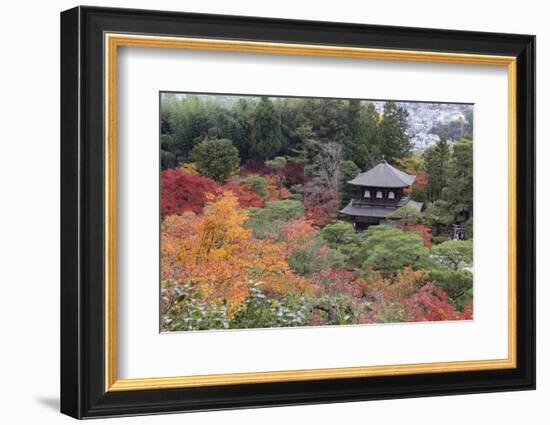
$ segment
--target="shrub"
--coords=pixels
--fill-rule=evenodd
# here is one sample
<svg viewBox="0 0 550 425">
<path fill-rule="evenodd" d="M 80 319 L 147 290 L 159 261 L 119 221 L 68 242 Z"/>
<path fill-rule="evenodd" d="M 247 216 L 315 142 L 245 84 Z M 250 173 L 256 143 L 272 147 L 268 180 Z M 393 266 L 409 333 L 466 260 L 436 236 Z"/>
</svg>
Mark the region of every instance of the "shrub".
<svg viewBox="0 0 550 425">
<path fill-rule="evenodd" d="M 200 174 L 213 179 L 219 182 L 223 182 L 230 176 L 237 173 L 240 161 L 238 151 L 233 145 L 231 141 L 227 139 L 207 139 L 195 146 L 192 151 L 192 157 Z"/>
<path fill-rule="evenodd" d="M 348 263 L 351 257 L 340 250 L 336 249 L 329 249 L 327 256 L 326 262 L 328 267 L 332 269 L 344 269 L 348 267 Z"/>
<path fill-rule="evenodd" d="M 244 182 L 250 184 L 253 192 L 262 197 L 266 197 L 268 195 L 267 190 L 267 183 L 266 179 L 258 175 L 249 175 L 243 179 Z"/>
<path fill-rule="evenodd" d="M 302 276 L 309 277 L 327 267 L 328 253 L 328 249 L 317 238 L 313 243 L 291 253 L 288 259 L 289 265 L 294 272 Z"/>
<path fill-rule="evenodd" d="M 197 330 L 220 329 L 228 329 L 230 326 L 230 321 L 225 303 L 200 303 L 200 295 L 191 284 L 177 285 L 171 281 L 163 281 L 161 284 L 161 304 L 162 312 L 161 331 L 168 331 Z"/>
<path fill-rule="evenodd" d="M 315 298 L 311 307 L 312 311 L 317 313 L 320 324 L 335 325 L 342 325 L 356 323 L 356 318 L 361 309 L 360 307 L 354 298 L 342 293 L 337 293 L 335 294 L 323 294 L 319 297 Z"/>
<path fill-rule="evenodd" d="M 422 237 L 415 232 L 405 232 L 399 229 L 388 226 L 371 226 L 366 232 L 366 239 L 361 246 L 367 252 L 367 258 L 361 267 L 365 273 L 370 269 L 376 270 L 384 274 L 395 273 L 406 267 L 417 269 L 425 268 L 429 266 L 429 251 L 424 245 Z"/>
<path fill-rule="evenodd" d="M 358 238 L 357 234 L 354 229 L 352 224 L 340 221 L 333 224 L 328 224 L 319 232 L 324 241 L 326 241 L 331 248 L 337 248 L 345 244 L 352 244 L 357 242 Z"/>
<path fill-rule="evenodd" d="M 251 295 L 240 307 L 231 323 L 231 327 L 236 329 L 249 328 L 261 328 L 301 326 L 306 324 L 309 318 L 310 314 L 307 303 L 304 302 L 304 298 L 291 295 L 280 299 L 269 298 L 262 290 L 262 282 L 257 282 L 252 285 L 251 290 Z"/>
<path fill-rule="evenodd" d="M 267 202 L 263 208 L 249 208 L 249 218 L 246 224 L 247 228 L 251 229 L 257 238 L 264 239 L 269 236 L 273 237 L 273 234 L 280 234 L 280 225 L 290 220 L 291 218 L 303 216 L 303 206 L 299 201 L 289 200 L 275 201 Z"/>
<path fill-rule="evenodd" d="M 473 260 L 473 246 L 472 241 L 449 240 L 433 247 L 431 252 L 434 259 L 441 265 L 457 270 L 462 266 L 471 264 Z"/>
</svg>

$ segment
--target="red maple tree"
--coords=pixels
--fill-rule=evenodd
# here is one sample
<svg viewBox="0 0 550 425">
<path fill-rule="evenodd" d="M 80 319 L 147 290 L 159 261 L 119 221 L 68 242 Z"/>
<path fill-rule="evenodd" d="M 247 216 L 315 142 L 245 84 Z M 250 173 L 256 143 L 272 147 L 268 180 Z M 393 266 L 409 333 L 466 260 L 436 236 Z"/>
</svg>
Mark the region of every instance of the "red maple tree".
<svg viewBox="0 0 550 425">
<path fill-rule="evenodd" d="M 232 178 L 219 189 L 219 193 L 230 191 L 237 197 L 239 204 L 240 208 L 247 208 L 254 207 L 258 208 L 263 207 L 263 201 L 262 197 L 255 193 L 253 190 L 252 184 L 243 182 L 237 178 Z"/>
<path fill-rule="evenodd" d="M 207 178 L 186 173 L 178 169 L 168 169 L 161 172 L 161 217 L 163 218 L 169 215 L 179 215 L 186 211 L 190 211 L 196 214 L 202 214 L 203 208 L 206 203 L 208 193 L 215 194 L 218 188 L 217 183 L 212 180 Z"/>
</svg>

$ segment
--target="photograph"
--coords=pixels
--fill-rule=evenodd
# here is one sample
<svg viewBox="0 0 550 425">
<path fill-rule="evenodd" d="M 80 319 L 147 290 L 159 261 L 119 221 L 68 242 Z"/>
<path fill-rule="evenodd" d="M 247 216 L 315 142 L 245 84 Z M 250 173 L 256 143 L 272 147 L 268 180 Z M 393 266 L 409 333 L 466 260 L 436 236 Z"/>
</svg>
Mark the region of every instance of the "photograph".
<svg viewBox="0 0 550 425">
<path fill-rule="evenodd" d="M 357 99 L 160 91 L 159 95 L 160 205 L 160 332 L 384 324 L 474 320 L 474 273 L 473 254 L 474 232 L 473 184 L 474 104 L 392 99 Z"/>
<path fill-rule="evenodd" d="M 33 297 L 58 313 L 54 336 L 40 331 L 28 344 L 44 347 L 44 337 L 58 344 L 43 368 L 50 377 L 31 370 L 40 386 L 55 382 L 61 413 L 79 419 L 214 411 L 213 422 L 219 422 L 220 410 L 269 408 L 336 403 L 343 407 L 327 423 L 342 417 L 362 417 L 350 402 L 368 402 L 368 417 L 388 421 L 388 407 L 402 419 L 442 417 L 418 398 L 430 397 L 434 403 L 460 402 L 435 408 L 463 424 L 480 405 L 514 422 L 536 417 L 544 392 L 521 393 L 520 407 L 507 392 L 536 389 L 537 365 L 536 228 L 536 46 L 544 18 L 530 9 L 502 9 L 497 23 L 492 9 L 457 8 L 440 19 L 392 5 L 384 17 L 372 9 L 334 7 L 331 14 L 293 2 L 278 14 L 256 16 L 257 10 L 198 6 L 188 11 L 78 6 L 61 11 L 59 28 L 45 18 L 54 49 L 31 49 L 27 69 L 60 53 L 60 67 L 42 67 L 57 83 L 41 83 L 40 99 L 53 99 L 50 90 L 60 88 L 60 120 L 48 114 L 15 114 L 14 134 L 36 119 L 60 134 L 60 149 L 52 149 L 39 137 L 35 171 L 46 167 L 60 184 L 52 214 L 61 231 L 37 251 L 46 266 L 35 267 L 28 250 L 35 242 L 36 225 L 24 238 L 18 225 L 12 250 L 24 253 L 10 286 L 21 292 L 21 269 L 35 274 L 44 296 Z M 23 173 L 30 184 L 9 223 L 36 223 L 37 205 L 44 205 L 45 190 L 36 190 L 46 173 Z M 59 274 L 60 292 L 42 285 L 44 267 L 54 267 Z M 25 93 L 14 78 L 15 106 L 36 98 L 36 83 Z M 239 421 L 259 422 L 256 412 L 239 412 Z M 21 161 L 12 161 L 11 179 L 21 175 Z M 21 143 L 6 143 L 17 148 L 5 158 L 21 158 Z M 59 262 L 53 258 L 52 241 L 60 241 Z M 316 420 L 314 406 L 308 406 L 306 421 Z M 14 410 L 28 412 L 28 403 L 22 401 Z M 21 316 L 14 301 L 10 320 Z M 408 399 L 408 409 L 398 409 L 400 399 Z M 31 320 L 13 330 L 32 329 Z M 178 415 L 166 415 L 164 421 L 180 421 Z M 4 299 L 20 300 L 18 291 Z M 277 424 L 296 414 L 273 419 Z M 47 232 L 57 226 L 37 226 Z"/>
</svg>

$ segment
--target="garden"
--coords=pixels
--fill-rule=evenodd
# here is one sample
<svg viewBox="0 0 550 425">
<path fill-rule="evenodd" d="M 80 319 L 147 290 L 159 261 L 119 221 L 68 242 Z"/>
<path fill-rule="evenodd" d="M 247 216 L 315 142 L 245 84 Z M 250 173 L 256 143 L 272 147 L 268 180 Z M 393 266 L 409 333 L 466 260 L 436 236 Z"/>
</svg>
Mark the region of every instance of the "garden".
<svg viewBox="0 0 550 425">
<path fill-rule="evenodd" d="M 369 101 L 329 99 L 211 96 L 161 94 L 161 331 L 232 329 L 461 320 L 473 319 L 473 165 L 472 116 L 433 126 L 440 139 L 430 147 L 417 149 L 409 134 L 409 113 L 403 105 L 388 101 L 378 108 Z M 358 193 L 347 182 L 383 159 L 417 179 L 407 193 L 425 205 L 421 211 L 405 206 L 389 214 L 385 222 L 360 231 L 339 211 Z M 466 230 L 467 237 L 456 241 L 448 230 L 457 224 Z"/>
</svg>

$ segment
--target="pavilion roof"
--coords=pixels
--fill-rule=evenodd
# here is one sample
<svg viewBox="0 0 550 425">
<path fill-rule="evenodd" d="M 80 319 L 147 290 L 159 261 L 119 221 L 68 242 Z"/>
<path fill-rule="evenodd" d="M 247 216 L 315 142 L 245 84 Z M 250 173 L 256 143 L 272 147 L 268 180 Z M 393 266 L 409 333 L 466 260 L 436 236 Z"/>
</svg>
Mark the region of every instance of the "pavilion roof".
<svg viewBox="0 0 550 425">
<path fill-rule="evenodd" d="M 415 181 L 416 177 L 415 175 L 411 175 L 397 169 L 389 164 L 383 159 L 378 165 L 363 173 L 358 174 L 355 178 L 347 183 L 358 186 L 368 186 L 386 188 L 393 188 L 408 187 Z"/>
<path fill-rule="evenodd" d="M 341 213 L 352 216 L 366 217 L 385 218 L 390 213 L 396 211 L 399 207 L 406 206 L 410 206 L 416 209 L 420 212 L 423 206 L 423 203 L 412 200 L 407 197 L 403 197 L 396 207 L 378 206 L 374 205 L 364 206 L 359 206 L 355 205 L 353 200 L 350 201 L 346 207 L 339 211 Z"/>
</svg>

